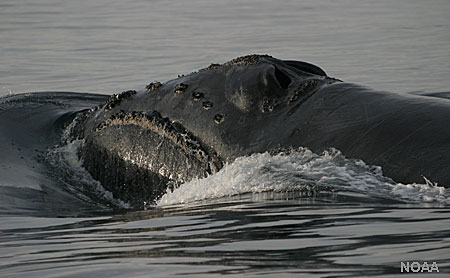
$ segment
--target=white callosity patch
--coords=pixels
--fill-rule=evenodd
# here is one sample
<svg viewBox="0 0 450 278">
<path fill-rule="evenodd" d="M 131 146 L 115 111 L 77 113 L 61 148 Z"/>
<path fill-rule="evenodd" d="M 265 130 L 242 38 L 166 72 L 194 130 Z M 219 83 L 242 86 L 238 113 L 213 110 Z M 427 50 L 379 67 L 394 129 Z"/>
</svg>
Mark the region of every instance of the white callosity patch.
<svg viewBox="0 0 450 278">
<path fill-rule="evenodd" d="M 225 165 L 221 171 L 204 179 L 198 179 L 185 183 L 179 188 L 168 192 L 158 201 L 158 205 L 166 205 L 179 204 L 224 197 L 247 193 L 254 193 L 271 191 L 280 192 L 287 191 L 324 190 L 345 190 L 359 192 L 371 196 L 410 202 L 437 202 L 450 205 L 450 197 L 448 191 L 431 183 L 425 179 L 425 184 L 404 184 L 396 183 L 389 178 L 383 176 L 381 167 L 367 165 L 361 160 L 348 159 L 337 150 L 331 149 L 318 155 L 305 148 L 301 148 L 294 151 L 272 155 L 266 152 L 236 159 L 233 163 Z"/>
</svg>

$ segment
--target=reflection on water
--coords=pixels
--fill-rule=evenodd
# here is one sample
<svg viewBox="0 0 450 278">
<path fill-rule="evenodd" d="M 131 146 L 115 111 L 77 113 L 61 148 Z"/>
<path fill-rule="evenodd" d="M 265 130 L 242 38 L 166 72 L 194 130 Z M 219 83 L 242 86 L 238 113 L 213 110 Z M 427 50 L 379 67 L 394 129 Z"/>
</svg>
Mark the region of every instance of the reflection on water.
<svg viewBox="0 0 450 278">
<path fill-rule="evenodd" d="M 193 277 L 202 274 L 208 277 L 232 273 L 238 277 L 246 273 L 258 276 L 263 274 L 284 277 L 294 274 L 303 274 L 307 277 L 321 277 L 333 273 L 333 277 L 366 275 L 380 277 L 387 274 L 399 274 L 401 261 L 436 261 L 441 274 L 450 271 L 450 236 L 448 211 L 444 209 L 433 209 L 382 207 L 365 207 L 349 204 L 327 204 L 326 199 L 301 198 L 296 200 L 256 202 L 248 199 L 185 207 L 160 208 L 148 211 L 132 212 L 103 217 L 54 219 L 30 218 L 28 225 L 21 224 L 12 229 L 16 217 L 5 218 L 8 228 L 1 231 L 1 277 L 43 277 L 56 272 L 59 277 L 158 277 L 167 277 L 177 274 Z"/>
</svg>

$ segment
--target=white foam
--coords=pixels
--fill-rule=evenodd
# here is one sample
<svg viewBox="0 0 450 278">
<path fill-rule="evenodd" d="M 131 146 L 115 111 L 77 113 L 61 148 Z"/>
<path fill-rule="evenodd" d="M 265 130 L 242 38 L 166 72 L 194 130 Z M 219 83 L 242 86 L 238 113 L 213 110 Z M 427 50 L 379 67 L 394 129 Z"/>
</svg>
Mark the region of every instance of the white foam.
<svg viewBox="0 0 450 278">
<path fill-rule="evenodd" d="M 190 203 L 203 200 L 233 196 L 239 194 L 272 191 L 276 192 L 330 188 L 338 190 L 349 190 L 363 193 L 370 196 L 381 197 L 411 202 L 439 202 L 445 204 L 450 204 L 449 190 L 437 186 L 426 180 L 424 184 L 404 184 L 396 183 L 384 176 L 380 167 L 367 165 L 362 160 L 347 159 L 337 150 L 331 149 L 318 155 L 305 148 L 301 148 L 288 154 L 269 155 L 269 153 L 257 154 L 236 159 L 233 163 L 225 165 L 223 169 L 217 173 L 204 179 L 198 179 L 185 183 L 173 191 L 169 191 L 158 201 L 158 205 L 168 205 Z"/>
<path fill-rule="evenodd" d="M 392 194 L 404 199 L 409 200 L 413 200 L 419 202 L 421 201 L 426 202 L 437 202 L 448 205 L 450 202 L 449 190 L 437 185 L 437 184 L 430 181 L 425 177 L 424 178 L 425 184 L 404 184 L 398 183 L 391 186 L 391 190 Z"/>
</svg>

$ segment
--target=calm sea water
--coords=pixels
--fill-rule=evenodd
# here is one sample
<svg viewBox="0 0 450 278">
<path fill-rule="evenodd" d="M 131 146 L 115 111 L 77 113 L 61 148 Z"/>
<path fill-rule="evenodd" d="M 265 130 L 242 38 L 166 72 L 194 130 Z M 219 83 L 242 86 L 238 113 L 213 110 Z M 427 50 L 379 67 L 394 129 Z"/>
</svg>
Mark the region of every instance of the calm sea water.
<svg viewBox="0 0 450 278">
<path fill-rule="evenodd" d="M 204 0 L 184 1 L 154 1 L 134 0 L 129 1 L 99 0 L 64 1 L 30 0 L 13 1 L 2 0 L 0 4 L 0 93 L 53 90 L 98 92 L 108 94 L 131 88 L 141 87 L 154 79 L 164 81 L 206 66 L 213 62 L 223 62 L 242 55 L 254 53 L 267 53 L 279 58 L 309 61 L 322 67 L 330 75 L 346 81 L 368 85 L 381 90 L 408 92 L 413 91 L 437 91 L 446 90 L 450 87 L 449 72 L 449 31 L 450 4 L 448 0 L 358 1 L 354 0 L 328 1 L 270 1 L 266 0 L 250 1 L 208 1 Z"/>
<path fill-rule="evenodd" d="M 52 148 L 46 155 L 43 164 L 27 164 L 32 156 L 6 141 L 8 130 L 33 129 L 33 122 L 19 127 L 9 126 L 0 117 L 0 152 L 11 162 L 0 161 L 0 277 L 244 277 L 395 277 L 424 276 L 430 273 L 400 273 L 400 262 L 437 262 L 440 271 L 432 277 L 447 277 L 450 270 L 450 192 L 425 185 L 392 185 L 367 167 L 346 160 L 338 153 L 282 159 L 265 155 L 242 159 L 217 175 L 185 185 L 162 200 L 157 207 L 144 211 L 129 210 L 117 200 L 113 199 L 83 172 L 70 146 Z M 401 92 L 449 92 L 450 2 L 446 0 L 350 1 L 233 1 L 146 1 L 142 0 L 122 1 L 91 0 L 71 1 L 31 0 L 16 1 L 1 0 L 0 5 L 0 96 L 39 91 L 68 91 L 110 94 L 129 89 L 140 89 L 153 80 L 165 81 L 214 63 L 221 63 L 244 54 L 267 53 L 278 58 L 303 60 L 319 65 L 330 76 L 382 90 Z M 351 191 L 306 192 L 293 189 L 298 182 L 293 172 L 284 167 L 302 159 L 317 159 L 318 169 L 306 169 L 310 175 L 329 175 L 336 185 L 350 172 L 358 168 L 367 180 L 376 177 L 375 182 L 356 186 L 350 178 L 342 181 L 353 186 Z M 34 143 L 33 138 L 19 138 L 25 145 Z M 81 99 L 70 99 L 76 105 L 83 106 Z"/>
</svg>

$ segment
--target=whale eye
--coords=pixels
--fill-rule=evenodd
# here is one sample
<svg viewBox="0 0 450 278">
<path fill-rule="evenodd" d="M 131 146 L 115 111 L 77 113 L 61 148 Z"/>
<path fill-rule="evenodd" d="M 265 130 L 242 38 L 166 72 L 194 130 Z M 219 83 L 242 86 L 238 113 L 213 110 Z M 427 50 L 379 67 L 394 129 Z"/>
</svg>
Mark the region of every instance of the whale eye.
<svg viewBox="0 0 450 278">
<path fill-rule="evenodd" d="M 278 82 L 283 89 L 287 89 L 290 83 L 291 83 L 291 79 L 283 72 L 276 67 L 275 68 L 275 76 Z"/>
</svg>

